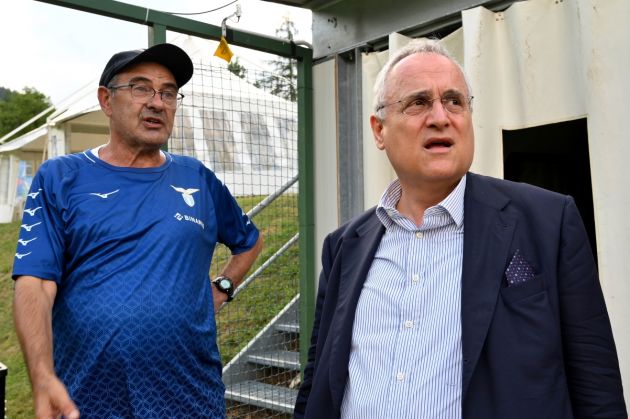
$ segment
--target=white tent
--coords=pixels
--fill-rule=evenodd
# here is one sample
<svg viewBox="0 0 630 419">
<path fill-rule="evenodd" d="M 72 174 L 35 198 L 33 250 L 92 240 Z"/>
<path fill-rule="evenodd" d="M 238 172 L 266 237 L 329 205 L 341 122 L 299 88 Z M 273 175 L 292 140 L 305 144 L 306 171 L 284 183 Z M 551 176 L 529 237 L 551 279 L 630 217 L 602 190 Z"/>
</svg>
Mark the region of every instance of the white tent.
<svg viewBox="0 0 630 419">
<path fill-rule="evenodd" d="M 171 41 L 186 50 L 193 60 L 196 73 L 182 91 L 185 96 L 183 104 L 178 109 L 169 147 L 173 152 L 196 157 L 213 170 L 237 195 L 267 194 L 278 188 L 297 173 L 297 111 L 296 104 L 265 92 L 226 70 L 224 61 L 209 63 L 217 43 L 187 36 L 180 36 Z M 0 144 L 0 222 L 9 222 L 20 217 L 25 187 L 42 161 L 56 156 L 78 152 L 106 143 L 109 137 L 108 120 L 100 109 L 97 99 L 98 80 L 96 79 L 56 106 L 56 111 L 48 117 L 45 124 L 5 144 Z"/>
<path fill-rule="evenodd" d="M 45 124 L 9 142 L 0 145 L 0 222 L 8 222 L 20 218 L 23 199 L 34 173 L 42 162 L 49 157 L 80 151 L 106 142 L 108 131 L 106 118 L 100 111 L 96 97 L 97 80 L 95 80 L 55 106 L 56 110 L 48 116 Z"/>
</svg>

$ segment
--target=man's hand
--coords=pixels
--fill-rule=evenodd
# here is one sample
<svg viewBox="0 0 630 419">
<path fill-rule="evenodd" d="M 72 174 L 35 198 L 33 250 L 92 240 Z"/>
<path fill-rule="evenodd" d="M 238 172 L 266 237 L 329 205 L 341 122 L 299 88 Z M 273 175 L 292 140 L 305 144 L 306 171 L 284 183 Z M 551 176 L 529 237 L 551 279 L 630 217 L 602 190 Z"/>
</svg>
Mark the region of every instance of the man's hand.
<svg viewBox="0 0 630 419">
<path fill-rule="evenodd" d="M 33 384 L 33 398 L 36 418 L 41 419 L 56 419 L 62 417 L 69 419 L 79 419 L 80 413 L 74 402 L 70 398 L 65 386 L 56 376 L 51 376 Z"/>
<path fill-rule="evenodd" d="M 224 293 L 218 290 L 214 284 L 211 284 L 213 297 L 213 303 L 215 315 L 219 310 L 223 303 L 227 302 L 227 294 Z"/>
<path fill-rule="evenodd" d="M 54 369 L 52 351 L 52 309 L 56 295 L 57 287 L 54 281 L 28 276 L 20 276 L 16 281 L 15 285 L 13 313 L 16 330 L 28 369 L 32 385 L 35 413 L 37 419 L 56 419 L 62 416 L 68 419 L 79 419 L 79 411 L 74 403 L 70 398 L 66 388 L 56 375 Z"/>
</svg>

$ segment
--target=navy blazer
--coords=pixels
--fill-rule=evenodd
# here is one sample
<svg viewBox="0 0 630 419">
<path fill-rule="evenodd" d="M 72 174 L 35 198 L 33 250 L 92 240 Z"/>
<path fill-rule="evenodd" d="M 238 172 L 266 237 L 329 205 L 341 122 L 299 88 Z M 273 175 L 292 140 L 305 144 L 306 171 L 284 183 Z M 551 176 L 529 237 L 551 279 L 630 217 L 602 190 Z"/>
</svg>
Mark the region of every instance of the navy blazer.
<svg viewBox="0 0 630 419">
<path fill-rule="evenodd" d="M 594 260 L 582 221 L 572 198 L 531 186 L 468 173 L 464 200 L 464 241 L 461 295 L 462 347 L 463 355 L 462 418 L 504 419 L 627 418 L 615 345 Z M 294 414 L 296 418 L 338 418 L 348 375 L 348 364 L 355 311 L 363 285 L 384 231 L 373 208 L 329 235 L 323 245 L 322 264 L 311 343 L 304 379 L 298 395 Z M 517 250 L 529 263 L 537 275 L 523 284 L 508 287 L 504 271 Z"/>
</svg>

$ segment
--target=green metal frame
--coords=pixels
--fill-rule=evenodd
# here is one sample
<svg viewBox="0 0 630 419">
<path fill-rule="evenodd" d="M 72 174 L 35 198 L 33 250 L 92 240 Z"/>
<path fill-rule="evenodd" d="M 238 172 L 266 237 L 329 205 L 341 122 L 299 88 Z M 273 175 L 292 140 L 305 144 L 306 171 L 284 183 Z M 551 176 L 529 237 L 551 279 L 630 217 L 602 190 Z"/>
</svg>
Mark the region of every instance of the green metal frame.
<svg viewBox="0 0 630 419">
<path fill-rule="evenodd" d="M 312 77 L 312 50 L 286 40 L 228 28 L 226 32 L 226 40 L 231 44 L 297 60 L 298 82 L 298 159 L 299 193 L 298 208 L 299 214 L 300 282 L 300 336 L 301 366 L 305 367 L 309 345 L 315 308 L 314 217 L 314 190 Z M 222 34 L 221 27 L 142 7 L 111 0 L 36 0 L 42 2 L 145 25 L 149 27 L 148 46 L 166 42 L 166 31 L 168 30 L 212 40 L 219 40 Z"/>
<path fill-rule="evenodd" d="M 308 50 L 309 54 L 302 57 L 298 62 L 298 160 L 299 194 L 298 206 L 299 212 L 300 285 L 300 364 L 303 370 L 307 361 L 315 309 L 315 250 L 314 171 L 313 123 L 312 99 L 313 95 L 312 76 L 312 51 Z"/>
</svg>

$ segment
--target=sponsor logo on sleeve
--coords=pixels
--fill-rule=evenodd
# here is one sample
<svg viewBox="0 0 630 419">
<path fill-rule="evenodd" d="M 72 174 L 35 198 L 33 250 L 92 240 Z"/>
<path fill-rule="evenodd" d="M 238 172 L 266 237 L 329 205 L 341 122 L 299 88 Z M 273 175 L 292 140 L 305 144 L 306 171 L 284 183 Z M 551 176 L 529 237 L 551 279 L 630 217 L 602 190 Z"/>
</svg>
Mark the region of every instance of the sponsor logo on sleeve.
<svg viewBox="0 0 630 419">
<path fill-rule="evenodd" d="M 22 245 L 22 246 L 26 246 L 31 242 L 37 239 L 37 237 L 35 237 L 33 238 L 28 240 L 22 239 L 18 239 L 18 243 Z"/>
<path fill-rule="evenodd" d="M 33 199 L 37 198 L 37 197 L 40 193 L 42 190 L 40 187 L 37 192 L 32 192 L 27 194 L 27 196 Z"/>
<path fill-rule="evenodd" d="M 36 212 L 37 211 L 42 208 L 40 205 L 39 207 L 33 208 L 24 209 L 24 213 L 26 213 L 30 215 L 30 216 L 34 216 Z"/>
<path fill-rule="evenodd" d="M 21 228 L 23 228 L 28 232 L 30 232 L 32 229 L 34 227 L 42 223 L 40 222 L 35 223 L 30 225 L 24 224 L 21 225 Z"/>
</svg>

